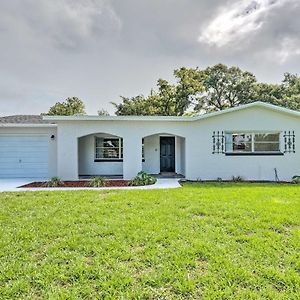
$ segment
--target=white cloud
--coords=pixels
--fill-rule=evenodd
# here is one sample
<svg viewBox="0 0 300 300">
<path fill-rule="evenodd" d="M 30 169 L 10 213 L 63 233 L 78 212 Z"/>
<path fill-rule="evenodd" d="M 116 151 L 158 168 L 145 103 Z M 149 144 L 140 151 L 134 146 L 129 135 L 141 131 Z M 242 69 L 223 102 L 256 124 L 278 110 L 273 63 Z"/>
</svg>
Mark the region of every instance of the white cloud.
<svg viewBox="0 0 300 300">
<path fill-rule="evenodd" d="M 101 38 L 105 35 L 112 35 L 120 30 L 122 26 L 121 20 L 113 8 L 110 1 L 106 0 L 38 0 L 18 0 L 18 5 L 9 5 L 5 6 L 6 9 L 0 12 L 1 17 L 0 22 L 0 28 L 10 28 L 10 30 L 15 30 L 19 33 L 23 31 L 26 39 L 32 38 L 44 45 L 45 44 L 68 48 L 76 48 L 84 45 L 87 40 L 93 40 Z"/>
<path fill-rule="evenodd" d="M 271 82 L 279 82 L 284 72 L 299 73 L 300 65 L 300 0 L 287 0 L 273 3 L 257 1 L 224 0 L 152 1 L 129 0 L 0 0 L 0 85 L 0 114 L 33 113 L 40 113 L 45 111 L 56 102 L 64 100 L 67 96 L 78 96 L 85 101 L 88 113 L 94 113 L 102 107 L 112 112 L 110 101 L 119 101 L 119 95 L 132 96 L 139 94 L 147 94 L 155 85 L 157 78 L 164 78 L 172 80 L 172 71 L 182 66 L 203 68 L 220 62 L 230 65 L 235 65 L 252 72 L 262 81 Z M 202 25 L 202 37 L 210 25 L 212 29 L 203 42 L 208 43 L 212 37 L 218 42 L 212 43 L 213 47 L 198 43 L 195 39 L 195 27 Z M 215 47 L 223 42 L 222 38 L 229 42 L 223 47 Z M 220 26 L 212 26 L 218 16 Z M 225 14 L 224 25 L 221 17 Z M 221 30 L 221 34 L 217 35 L 216 30 Z"/>
<path fill-rule="evenodd" d="M 252 33 L 254 33 L 260 30 L 264 24 L 269 13 L 273 10 L 291 2 L 295 2 L 295 0 L 239 0 L 225 6 L 223 6 L 215 18 L 206 26 L 202 30 L 199 39 L 200 42 L 219 47 L 231 44 L 237 45 L 237 43 L 249 36 Z"/>
<path fill-rule="evenodd" d="M 279 61 L 280 64 L 284 64 L 287 60 L 294 56 L 299 56 L 300 54 L 300 43 L 298 39 L 286 37 L 281 41 L 279 49 L 276 51 L 275 52 L 275 59 Z"/>
</svg>

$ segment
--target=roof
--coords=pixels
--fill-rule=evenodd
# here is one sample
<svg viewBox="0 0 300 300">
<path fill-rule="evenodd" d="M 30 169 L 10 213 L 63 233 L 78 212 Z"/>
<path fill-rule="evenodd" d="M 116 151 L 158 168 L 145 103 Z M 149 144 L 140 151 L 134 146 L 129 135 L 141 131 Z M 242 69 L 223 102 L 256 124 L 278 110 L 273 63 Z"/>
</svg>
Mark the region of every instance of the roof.
<svg viewBox="0 0 300 300">
<path fill-rule="evenodd" d="M 259 107 L 282 113 L 288 114 L 293 116 L 300 117 L 300 112 L 267 103 L 263 102 L 253 102 L 253 103 L 242 105 L 224 110 L 195 116 L 126 116 L 93 116 L 89 115 L 71 116 L 52 116 L 30 115 L 16 115 L 0 117 L 0 127 L 11 127 L 9 126 L 18 127 L 27 127 L 34 126 L 32 127 L 56 126 L 55 123 L 62 121 L 176 121 L 174 122 L 182 121 L 187 122 L 200 120 L 216 116 L 234 112 L 253 107 Z"/>
<path fill-rule="evenodd" d="M 267 109 L 278 112 L 296 116 L 300 118 L 300 112 L 289 109 L 271 104 L 259 101 L 248 104 L 238 106 L 220 111 L 205 114 L 201 115 L 186 117 L 188 116 L 93 116 L 89 115 L 71 116 L 44 116 L 44 120 L 57 122 L 58 121 L 183 121 L 187 122 L 200 120 L 238 111 L 253 107 L 258 107 Z"/>
<path fill-rule="evenodd" d="M 10 115 L 12 116 L 8 116 L 0 117 L 0 124 L 42 124 L 48 124 L 52 122 L 49 120 L 45 120 L 44 121 L 43 116 L 39 115 Z"/>
<path fill-rule="evenodd" d="M 48 120 L 44 120 L 42 115 L 13 115 L 9 116 L 0 117 L 0 127 L 25 127 L 29 128 L 36 127 L 55 127 L 57 126 L 54 121 Z"/>
</svg>

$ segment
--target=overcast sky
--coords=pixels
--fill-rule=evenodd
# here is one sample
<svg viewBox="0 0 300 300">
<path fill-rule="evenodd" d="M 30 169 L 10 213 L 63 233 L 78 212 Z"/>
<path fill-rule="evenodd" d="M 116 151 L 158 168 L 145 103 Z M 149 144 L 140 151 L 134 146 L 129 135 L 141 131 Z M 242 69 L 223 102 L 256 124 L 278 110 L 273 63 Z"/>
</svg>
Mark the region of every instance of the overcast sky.
<svg viewBox="0 0 300 300">
<path fill-rule="evenodd" d="M 110 101 L 120 101 L 119 95 L 134 96 L 140 94 L 148 94 L 158 78 L 172 79 L 172 73 L 174 69 L 182 66 L 203 68 L 220 62 L 230 65 L 236 65 L 255 74 L 259 80 L 269 82 L 280 82 L 284 72 L 299 73 L 300 61 L 300 0 L 110 0 L 0 0 L 0 114 L 38 114 L 45 111 L 57 101 L 62 101 L 69 96 L 77 96 L 85 101 L 88 114 L 96 114 L 98 109 L 102 108 L 113 111 Z"/>
</svg>

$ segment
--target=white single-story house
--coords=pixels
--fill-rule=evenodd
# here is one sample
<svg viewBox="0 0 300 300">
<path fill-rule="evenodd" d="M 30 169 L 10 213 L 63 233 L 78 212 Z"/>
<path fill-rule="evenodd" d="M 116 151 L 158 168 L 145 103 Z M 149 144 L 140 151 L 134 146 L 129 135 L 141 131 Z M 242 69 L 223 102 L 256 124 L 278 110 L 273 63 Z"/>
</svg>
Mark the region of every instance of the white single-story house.
<svg viewBox="0 0 300 300">
<path fill-rule="evenodd" d="M 234 108 L 192 117 L 128 116 L 11 116 L 0 118 L 0 178 L 17 178 L 21 177 L 32 178 L 49 178 L 57 176 L 65 180 L 74 180 L 86 176 L 119 176 L 129 180 L 142 170 L 150 174 L 179 175 L 189 180 L 215 180 L 219 178 L 227 180 L 237 175 L 249 180 L 275 180 L 277 176 L 281 180 L 290 180 L 295 175 L 300 175 L 300 153 L 295 146 L 300 133 L 300 112 L 260 102 L 256 102 Z"/>
</svg>

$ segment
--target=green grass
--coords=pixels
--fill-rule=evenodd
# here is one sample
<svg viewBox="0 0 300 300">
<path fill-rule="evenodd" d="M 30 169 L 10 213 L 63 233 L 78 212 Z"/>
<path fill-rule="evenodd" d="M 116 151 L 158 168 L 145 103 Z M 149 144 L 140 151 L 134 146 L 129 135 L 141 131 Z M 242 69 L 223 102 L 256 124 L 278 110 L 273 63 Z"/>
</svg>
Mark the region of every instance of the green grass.
<svg viewBox="0 0 300 300">
<path fill-rule="evenodd" d="M 187 299 L 300 299 L 300 187 L 295 185 L 239 184 L 196 184 L 186 184 L 182 189 L 146 191 L 90 191 L 7 193 L 0 194 L 0 299 Z"/>
</svg>

